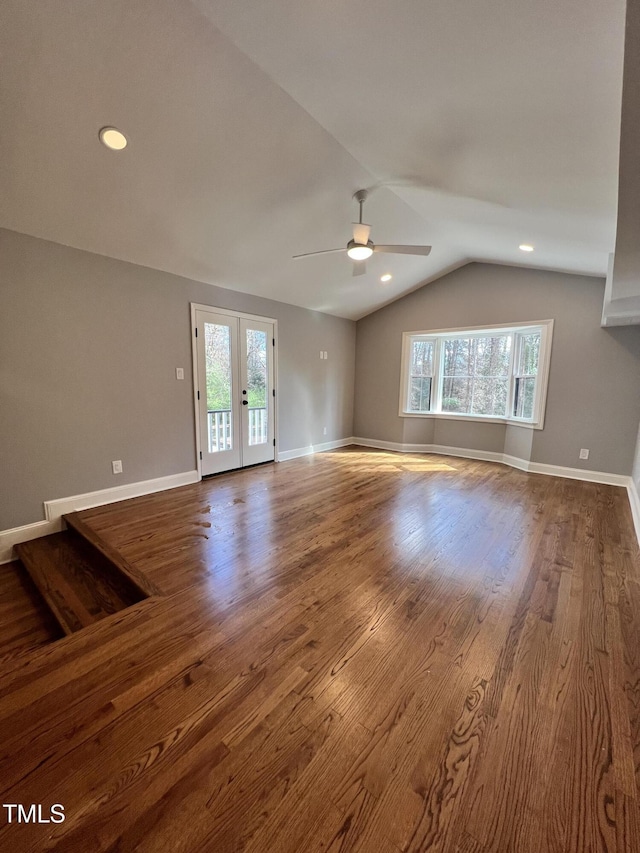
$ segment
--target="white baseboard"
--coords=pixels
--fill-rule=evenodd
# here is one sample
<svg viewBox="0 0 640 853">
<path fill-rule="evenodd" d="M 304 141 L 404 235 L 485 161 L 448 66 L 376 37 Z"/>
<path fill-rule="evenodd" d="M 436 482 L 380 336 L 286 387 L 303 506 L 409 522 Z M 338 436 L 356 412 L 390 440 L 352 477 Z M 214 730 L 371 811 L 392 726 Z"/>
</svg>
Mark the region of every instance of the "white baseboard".
<svg viewBox="0 0 640 853">
<path fill-rule="evenodd" d="M 394 442 L 357 437 L 353 437 L 350 442 L 355 445 L 398 452 L 407 452 L 405 453 L 415 452 L 419 453 L 424 452 L 433 452 L 429 449 L 433 445 L 417 444 L 405 444 Z"/>
<path fill-rule="evenodd" d="M 640 497 L 635 483 L 632 477 L 628 477 L 629 481 L 627 485 L 627 489 L 636 535 L 640 545 Z"/>
<path fill-rule="evenodd" d="M 124 485 L 44 502 L 46 520 L 53 520 L 67 513 L 91 508 L 174 488 L 199 482 L 201 478 L 196 470 Z"/>
<path fill-rule="evenodd" d="M 522 458 L 512 456 L 507 454 L 503 454 L 502 463 L 526 472 L 529 472 L 531 463 L 530 461 Z"/>
<path fill-rule="evenodd" d="M 437 454 L 500 463 L 523 471 L 618 486 L 628 488 L 630 476 L 604 472 L 572 468 L 533 462 L 503 453 L 430 444 L 405 444 L 358 437 L 354 437 L 351 442 L 357 445 L 400 452 L 411 452 Z"/>
<path fill-rule="evenodd" d="M 350 445 L 355 443 L 355 439 L 350 437 L 346 438 L 314 445 L 312 445 L 287 451 L 278 452 L 278 461 L 282 462 L 309 455 Z"/>
<path fill-rule="evenodd" d="M 11 529 L 0 531 L 0 564 L 4 564 L 9 562 L 15 558 L 13 549 L 17 544 L 54 533 L 59 532 L 62 528 L 62 519 L 60 518 L 50 521 L 41 521 Z"/>
<path fill-rule="evenodd" d="M 630 476 L 603 472 L 551 465 L 533 462 L 529 462 L 527 470 L 532 473 L 536 473 L 610 485 L 619 486 L 627 488 Z"/>
<path fill-rule="evenodd" d="M 504 453 L 488 451 L 480 451 L 472 449 L 445 446 L 441 445 L 427 445 L 430 449 L 426 452 L 442 455 L 447 455 L 459 457 L 500 463 L 504 463 Z"/>
<path fill-rule="evenodd" d="M 190 471 L 181 473 L 78 495 L 44 502 L 45 520 L 0 532 L 0 564 L 8 562 L 13 559 L 13 545 L 27 541 L 61 531 L 63 525 L 62 518 L 63 514 L 90 508 L 199 482 L 201 478 L 197 471 Z"/>
</svg>

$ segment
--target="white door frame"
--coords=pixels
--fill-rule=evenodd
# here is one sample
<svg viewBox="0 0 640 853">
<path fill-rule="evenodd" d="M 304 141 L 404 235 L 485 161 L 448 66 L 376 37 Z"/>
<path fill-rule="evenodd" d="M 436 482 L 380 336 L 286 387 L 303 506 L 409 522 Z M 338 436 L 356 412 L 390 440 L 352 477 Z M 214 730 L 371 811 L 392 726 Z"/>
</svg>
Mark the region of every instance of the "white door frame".
<svg viewBox="0 0 640 853">
<path fill-rule="evenodd" d="M 278 462 L 279 452 L 278 406 L 278 319 L 220 308 L 210 305 L 195 303 L 190 303 L 191 325 L 192 363 L 194 414 L 196 449 L 196 466 L 200 480 L 202 479 L 201 442 L 201 435 L 199 419 L 198 394 L 198 371 L 195 328 L 196 330 L 196 311 L 202 311 L 239 318 L 245 318 L 264 322 L 273 323 L 275 344 L 273 348 L 273 381 L 275 390 L 274 423 L 275 444 L 274 451 L 274 461 Z"/>
</svg>

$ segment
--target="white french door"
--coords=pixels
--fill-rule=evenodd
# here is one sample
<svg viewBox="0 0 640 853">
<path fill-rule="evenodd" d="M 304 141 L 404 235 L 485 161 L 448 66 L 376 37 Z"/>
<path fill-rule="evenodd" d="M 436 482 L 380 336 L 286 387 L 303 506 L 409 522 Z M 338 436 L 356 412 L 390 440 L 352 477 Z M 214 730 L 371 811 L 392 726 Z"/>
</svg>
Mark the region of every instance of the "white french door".
<svg viewBox="0 0 640 853">
<path fill-rule="evenodd" d="M 223 311 L 196 308 L 193 313 L 194 322 L 196 403 L 198 422 L 198 450 L 202 476 L 274 460 L 275 448 L 274 352 L 275 344 L 275 321 Z"/>
</svg>

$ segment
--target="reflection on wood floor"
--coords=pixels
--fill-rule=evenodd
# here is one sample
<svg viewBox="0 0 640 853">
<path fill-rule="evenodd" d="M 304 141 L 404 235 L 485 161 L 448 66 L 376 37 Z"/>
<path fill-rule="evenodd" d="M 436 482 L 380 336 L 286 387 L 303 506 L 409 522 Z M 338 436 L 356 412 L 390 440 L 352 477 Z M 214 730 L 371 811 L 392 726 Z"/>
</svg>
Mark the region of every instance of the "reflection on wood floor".
<svg viewBox="0 0 640 853">
<path fill-rule="evenodd" d="M 163 591 L 77 633 L 4 662 L 0 681 L 1 803 L 63 803 L 67 820 L 59 825 L 10 824 L 0 814 L 0 849 L 11 851 L 248 851 L 252 853 L 446 851 L 450 853 L 577 853 L 640 850 L 640 564 L 626 492 L 621 488 L 523 473 L 500 465 L 458 459 L 347 449 L 214 478 L 200 484 L 83 512 L 82 520 Z"/>
</svg>

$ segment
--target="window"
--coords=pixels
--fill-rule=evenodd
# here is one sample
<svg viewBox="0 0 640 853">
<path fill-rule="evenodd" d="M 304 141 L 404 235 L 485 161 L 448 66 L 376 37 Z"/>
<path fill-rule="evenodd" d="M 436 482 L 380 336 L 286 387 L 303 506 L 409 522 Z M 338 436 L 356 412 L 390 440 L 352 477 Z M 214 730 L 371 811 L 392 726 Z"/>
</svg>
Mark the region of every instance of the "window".
<svg viewBox="0 0 640 853">
<path fill-rule="evenodd" d="M 501 417 L 505 417 L 508 391 L 511 344 L 511 337 L 507 335 L 483 336 L 442 339 L 443 360 L 442 393 L 441 407 L 443 412 L 456 412 L 468 414 L 491 415 Z"/>
<path fill-rule="evenodd" d="M 458 417 L 468 419 L 510 421 L 541 428 L 543 422 L 553 320 L 534 324 L 468 330 L 464 329 L 431 332 L 405 333 L 403 337 L 403 358 L 400 415 L 407 416 Z"/>
<path fill-rule="evenodd" d="M 514 373 L 515 378 L 513 406 L 513 417 L 518 418 L 532 419 L 534 414 L 536 379 L 537 381 L 541 334 L 533 332 L 529 334 L 520 334 L 516 336 L 515 368 Z"/>
<path fill-rule="evenodd" d="M 411 411 L 429 411 L 430 405 L 433 370 L 433 352 L 434 346 L 433 341 L 418 338 L 414 338 L 411 349 L 410 384 L 409 394 Z"/>
</svg>

